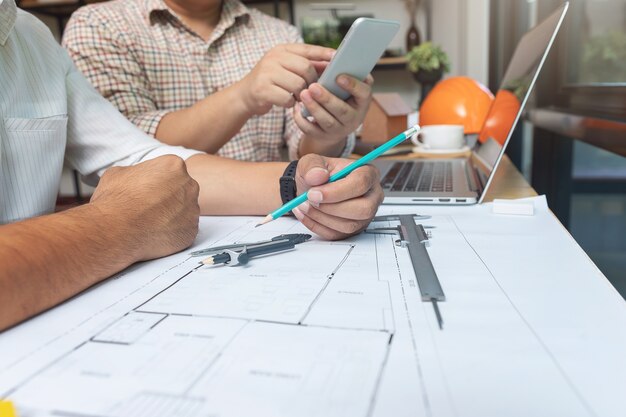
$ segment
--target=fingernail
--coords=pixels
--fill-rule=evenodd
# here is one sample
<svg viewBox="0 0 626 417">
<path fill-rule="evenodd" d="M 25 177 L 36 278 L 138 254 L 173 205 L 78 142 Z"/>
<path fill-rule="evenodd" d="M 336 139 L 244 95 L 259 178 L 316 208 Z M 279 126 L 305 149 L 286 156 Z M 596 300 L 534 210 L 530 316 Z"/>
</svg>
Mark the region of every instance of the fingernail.
<svg viewBox="0 0 626 417">
<path fill-rule="evenodd" d="M 337 80 L 338 84 L 342 86 L 347 87 L 349 86 L 349 81 L 347 77 L 342 75 L 343 76 L 339 76 Z"/>
<path fill-rule="evenodd" d="M 309 172 L 311 172 L 315 170 L 319 170 L 326 174 L 330 173 L 329 172 L 327 169 L 320 167 L 314 167 L 309 170 Z"/>
<path fill-rule="evenodd" d="M 322 202 L 323 198 L 323 196 L 321 192 L 316 190 L 310 190 L 308 193 L 308 200 L 313 203 L 317 203 L 318 204 Z"/>
<path fill-rule="evenodd" d="M 298 209 L 300 208 L 294 208 L 292 211 L 297 219 L 301 221 L 304 216 L 303 213 Z"/>
<path fill-rule="evenodd" d="M 307 103 L 311 103 L 312 100 L 310 91 L 308 90 L 303 90 L 300 94 L 300 98 L 302 102 Z"/>
<path fill-rule="evenodd" d="M 312 84 L 309 88 L 309 90 L 311 93 L 313 97 L 318 98 L 321 96 L 322 92 L 320 87 L 316 84 Z"/>
<path fill-rule="evenodd" d="M 305 214 L 308 213 L 310 206 L 309 202 L 304 201 L 306 202 L 303 203 L 297 208 L 300 212 Z"/>
</svg>

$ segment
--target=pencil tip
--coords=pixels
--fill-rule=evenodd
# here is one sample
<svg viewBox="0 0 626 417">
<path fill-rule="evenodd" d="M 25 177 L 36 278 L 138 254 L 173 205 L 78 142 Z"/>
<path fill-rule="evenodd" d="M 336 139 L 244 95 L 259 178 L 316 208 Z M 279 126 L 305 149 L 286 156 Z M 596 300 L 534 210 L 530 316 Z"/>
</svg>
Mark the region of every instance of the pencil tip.
<svg viewBox="0 0 626 417">
<path fill-rule="evenodd" d="M 265 224 L 273 220 L 273 219 L 271 215 L 267 215 L 262 221 L 255 226 L 255 228 L 256 228 Z"/>
</svg>

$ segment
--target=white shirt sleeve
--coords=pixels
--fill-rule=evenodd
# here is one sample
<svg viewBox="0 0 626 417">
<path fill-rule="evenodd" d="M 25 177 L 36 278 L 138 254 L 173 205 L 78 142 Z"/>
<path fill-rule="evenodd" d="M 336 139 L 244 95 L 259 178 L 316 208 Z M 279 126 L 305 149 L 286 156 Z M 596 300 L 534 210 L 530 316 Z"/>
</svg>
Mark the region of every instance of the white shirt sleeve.
<svg viewBox="0 0 626 417">
<path fill-rule="evenodd" d="M 67 66 L 66 78 L 68 122 L 66 160 L 83 175 L 88 183 L 95 184 L 106 169 L 112 166 L 128 166 L 169 154 L 176 155 L 184 159 L 204 152 L 166 145 L 145 134 L 129 121 L 110 103 L 95 90 L 73 64 L 66 52 L 60 47 L 63 61 Z"/>
</svg>

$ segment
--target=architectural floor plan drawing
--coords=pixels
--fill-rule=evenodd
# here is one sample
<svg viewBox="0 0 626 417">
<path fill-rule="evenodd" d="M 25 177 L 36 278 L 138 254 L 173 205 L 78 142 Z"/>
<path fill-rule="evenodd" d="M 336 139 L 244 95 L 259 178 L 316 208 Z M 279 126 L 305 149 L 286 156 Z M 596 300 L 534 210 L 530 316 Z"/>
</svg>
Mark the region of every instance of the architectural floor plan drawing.
<svg viewBox="0 0 626 417">
<path fill-rule="evenodd" d="M 180 277 L 43 369 L 9 394 L 11 398 L 33 416 L 45 411 L 57 416 L 95 416 L 118 417 L 134 416 L 167 417 L 233 416 L 246 415 L 253 409 L 256 416 L 297 415 L 326 416 L 367 415 L 387 357 L 393 332 L 390 298 L 387 284 L 378 280 L 377 259 L 370 251 L 375 240 L 364 246 L 351 242 L 322 242 L 316 240 L 306 243 L 306 248 L 254 259 L 246 266 L 232 268 L 225 266 L 199 267 L 196 259 L 185 260 Z M 276 228 L 261 232 L 253 230 L 254 223 L 246 222 L 237 230 L 232 230 L 221 244 L 236 240 L 253 241 L 270 238 L 276 234 Z M 362 274 L 361 267 L 367 263 L 369 274 Z M 349 310 L 342 312 L 341 305 L 351 305 Z M 287 221 L 290 229 L 295 222 Z"/>
<path fill-rule="evenodd" d="M 539 229 L 550 232 L 549 218 L 525 219 L 520 223 L 495 219 L 496 227 L 485 234 L 482 208 L 467 208 L 462 217 L 454 210 L 420 208 L 422 214 L 434 214 L 423 223 L 433 235 L 428 251 L 448 299 L 440 304 L 445 329 L 439 330 L 431 304 L 422 302 L 407 251 L 395 245 L 393 236 L 365 234 L 337 243 L 315 239 L 297 246 L 296 250 L 252 259 L 247 266 L 202 266 L 187 254 L 193 249 L 242 241 L 257 241 L 285 233 L 305 233 L 306 229 L 293 219 L 283 218 L 255 230 L 256 218 L 206 218 L 201 220 L 201 231 L 194 248 L 168 258 L 137 265 L 60 306 L 0 335 L 0 396 L 16 403 L 22 417 L 118 417 L 353 416 L 364 417 L 403 416 L 501 416 L 504 408 L 511 416 L 546 415 L 581 416 L 612 415 L 598 412 L 604 395 L 584 385 L 593 368 L 571 353 L 559 354 L 566 338 L 549 333 L 554 324 L 535 321 L 541 313 L 551 317 L 549 308 L 541 304 L 538 311 L 531 308 L 532 289 L 498 272 L 500 257 L 491 255 L 487 243 L 503 246 L 500 234 L 514 235 L 525 244 Z M 386 214 L 408 212 L 400 208 L 387 208 Z M 594 338 L 584 338 L 577 343 L 593 343 Z M 395 226 L 392 221 L 371 226 Z"/>
<path fill-rule="evenodd" d="M 148 312 L 205 316 L 221 316 L 296 324 L 302 321 L 314 301 L 349 254 L 352 248 L 349 244 L 323 244 L 312 242 L 307 245 L 306 255 L 297 250 L 256 259 L 249 265 L 234 267 L 213 266 L 196 269 L 175 285 L 159 294 L 138 309 Z M 301 270 L 291 267 L 299 264 L 307 266 Z"/>
</svg>

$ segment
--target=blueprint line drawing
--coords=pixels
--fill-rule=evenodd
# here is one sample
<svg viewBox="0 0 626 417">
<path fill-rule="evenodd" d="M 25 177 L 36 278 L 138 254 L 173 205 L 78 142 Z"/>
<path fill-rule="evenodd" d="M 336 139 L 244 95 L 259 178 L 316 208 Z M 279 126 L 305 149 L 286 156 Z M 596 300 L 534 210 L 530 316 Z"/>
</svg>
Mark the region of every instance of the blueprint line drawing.
<svg viewBox="0 0 626 417">
<path fill-rule="evenodd" d="M 366 417 L 407 416 L 501 416 L 504 409 L 512 416 L 545 415 L 589 416 L 614 414 L 596 411 L 608 401 L 602 395 L 583 388 L 589 371 L 586 362 L 559 355 L 558 343 L 535 319 L 543 312 L 532 310 L 525 291 L 528 278 L 513 281 L 503 274 L 499 258 L 488 251 L 502 228 L 507 234 L 516 233 L 522 241 L 534 237 L 532 226 L 544 231 L 550 226 L 500 222 L 489 234 L 474 230 L 485 227 L 480 218 L 456 217 L 452 211 L 426 221 L 432 232 L 429 254 L 446 291 L 447 301 L 439 306 L 447 322 L 444 331 L 438 329 L 431 305 L 423 302 L 407 250 L 395 245 L 393 236 L 362 234 L 338 243 L 314 239 L 289 252 L 256 258 L 243 267 L 201 266 L 186 253 L 136 266 L 63 305 L 0 336 L 0 397 L 12 400 L 24 417 L 119 417 L 358 416 Z M 281 218 L 267 225 L 267 229 L 255 229 L 256 218 L 205 218 L 196 247 L 267 239 L 278 234 L 307 232 L 295 219 Z M 374 226 L 391 228 L 396 223 L 384 222 Z M 25 352 L 14 351 L 18 340 Z M 480 398 L 491 392 L 489 402 Z"/>
<path fill-rule="evenodd" d="M 342 284 L 335 289 L 333 285 L 343 267 L 355 267 L 364 254 L 353 254 L 356 244 L 320 242 L 307 242 L 307 260 L 295 251 L 256 259 L 253 264 L 243 267 L 197 267 L 191 259 L 187 261 L 191 269 L 60 358 L 10 393 L 11 398 L 27 410 L 46 410 L 55 415 L 71 415 L 117 417 L 133 415 L 140 409 L 152 410 L 139 415 L 179 415 L 187 417 L 215 415 L 245 415 L 248 404 L 242 403 L 243 410 L 233 406 L 244 392 L 247 398 L 257 397 L 256 415 L 338 415 L 368 415 L 389 349 L 393 334 L 386 323 L 392 315 L 378 312 L 378 326 L 351 326 L 349 315 L 343 325 L 334 323 L 333 315 L 314 314 L 317 303 L 325 303 L 325 292 L 332 291 L 337 298 L 365 297 L 365 302 L 358 309 L 368 309 L 373 294 Z M 228 234 L 227 239 L 246 240 L 264 238 L 245 226 Z M 268 381 L 272 381 L 272 396 L 259 395 Z M 287 265 L 285 273 L 275 266 L 278 260 Z M 213 392 L 214 400 L 207 401 L 206 392 Z M 386 296 L 384 307 L 390 309 L 389 300 Z M 372 272 L 378 276 L 377 267 Z"/>
</svg>

